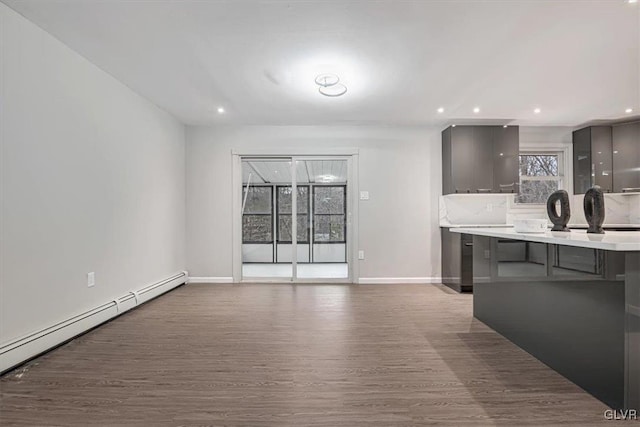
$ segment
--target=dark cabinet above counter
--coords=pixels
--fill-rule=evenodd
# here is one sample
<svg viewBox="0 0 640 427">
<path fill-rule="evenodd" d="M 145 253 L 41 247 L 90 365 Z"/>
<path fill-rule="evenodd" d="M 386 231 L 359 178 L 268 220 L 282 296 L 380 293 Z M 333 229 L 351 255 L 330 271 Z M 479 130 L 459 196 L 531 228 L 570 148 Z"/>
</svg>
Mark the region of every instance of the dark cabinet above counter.
<svg viewBox="0 0 640 427">
<path fill-rule="evenodd" d="M 615 124 L 610 126 L 591 126 L 573 132 L 573 166 L 574 194 L 584 194 L 591 186 L 598 185 L 606 192 L 613 192 L 618 193 L 636 191 L 640 191 L 640 122 Z"/>
<path fill-rule="evenodd" d="M 573 158 L 574 180 L 574 194 L 583 194 L 594 185 L 599 185 L 605 192 L 609 192 L 613 191 L 612 142 L 612 130 L 611 126 L 592 126 L 573 132 Z"/>
<path fill-rule="evenodd" d="M 518 178 L 519 130 L 517 126 L 459 126 L 449 126 L 442 133 L 443 170 L 443 194 L 460 193 L 517 193 Z"/>
</svg>

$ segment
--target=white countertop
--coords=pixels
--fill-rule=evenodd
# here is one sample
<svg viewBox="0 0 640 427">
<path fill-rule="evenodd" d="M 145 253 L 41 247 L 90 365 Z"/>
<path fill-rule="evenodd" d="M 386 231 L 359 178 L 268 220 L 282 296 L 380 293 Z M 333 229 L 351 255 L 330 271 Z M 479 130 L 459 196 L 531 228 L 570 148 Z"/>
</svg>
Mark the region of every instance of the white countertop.
<svg viewBox="0 0 640 427">
<path fill-rule="evenodd" d="M 450 232 L 484 236 L 545 243 L 618 251 L 640 251 L 640 231 L 605 231 L 605 234 L 587 234 L 585 230 L 573 230 L 570 232 L 556 232 L 548 231 L 544 233 L 516 233 L 512 227 L 498 228 L 493 227 L 477 228 L 470 227 L 468 228 L 460 227 L 462 228 L 451 228 Z"/>
</svg>

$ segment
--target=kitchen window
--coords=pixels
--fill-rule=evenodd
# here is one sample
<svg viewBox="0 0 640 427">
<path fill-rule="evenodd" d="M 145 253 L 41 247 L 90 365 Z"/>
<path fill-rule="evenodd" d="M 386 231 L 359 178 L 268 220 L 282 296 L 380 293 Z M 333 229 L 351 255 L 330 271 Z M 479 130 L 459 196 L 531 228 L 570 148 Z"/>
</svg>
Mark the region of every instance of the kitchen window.
<svg viewBox="0 0 640 427">
<path fill-rule="evenodd" d="M 545 204 L 547 199 L 553 192 L 564 188 L 564 170 L 563 152 L 521 152 L 519 156 L 519 191 L 516 201 L 520 204 Z"/>
</svg>

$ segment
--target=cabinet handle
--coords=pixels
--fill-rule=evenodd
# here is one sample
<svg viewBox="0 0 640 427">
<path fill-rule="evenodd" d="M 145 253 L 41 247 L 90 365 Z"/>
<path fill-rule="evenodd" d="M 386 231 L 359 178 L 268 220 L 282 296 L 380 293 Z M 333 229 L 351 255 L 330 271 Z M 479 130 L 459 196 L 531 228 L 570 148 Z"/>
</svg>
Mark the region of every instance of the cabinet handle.
<svg viewBox="0 0 640 427">
<path fill-rule="evenodd" d="M 465 242 L 464 245 L 465 246 L 469 247 L 473 246 L 473 243 Z"/>
</svg>

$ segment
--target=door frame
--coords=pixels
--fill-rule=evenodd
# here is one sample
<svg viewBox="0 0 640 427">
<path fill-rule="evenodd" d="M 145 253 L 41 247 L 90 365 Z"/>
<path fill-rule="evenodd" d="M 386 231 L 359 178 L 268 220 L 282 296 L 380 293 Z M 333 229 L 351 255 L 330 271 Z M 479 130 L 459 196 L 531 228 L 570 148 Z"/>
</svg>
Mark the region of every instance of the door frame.
<svg viewBox="0 0 640 427">
<path fill-rule="evenodd" d="M 231 150 L 232 172 L 232 252 L 233 283 L 239 283 L 250 282 L 283 283 L 283 278 L 252 278 L 246 281 L 242 275 L 242 220 L 241 216 L 242 202 L 242 158 L 246 157 L 271 158 L 291 158 L 294 171 L 296 166 L 295 161 L 300 160 L 318 160 L 329 158 L 346 160 L 348 164 L 347 197 L 347 241 L 346 245 L 348 270 L 348 277 L 339 279 L 333 278 L 318 279 L 296 278 L 296 263 L 292 263 L 293 276 L 284 282 L 291 283 L 358 283 L 359 273 L 357 254 L 358 230 L 358 197 L 359 191 L 358 174 L 359 153 L 358 149 L 336 149 L 322 150 L 292 149 L 262 150 L 258 149 L 248 150 Z M 295 254 L 296 246 L 292 243 L 292 254 Z M 296 186 L 294 173 L 292 185 Z M 292 227 L 296 226 L 295 222 L 292 222 Z M 298 192 L 292 192 L 293 197 Z M 294 199 L 292 206 L 296 206 Z"/>
</svg>

